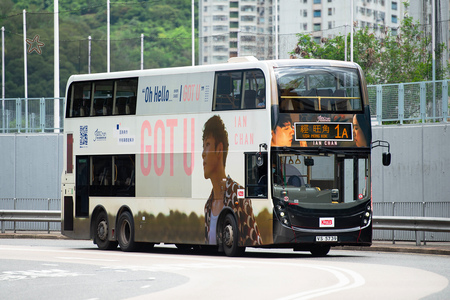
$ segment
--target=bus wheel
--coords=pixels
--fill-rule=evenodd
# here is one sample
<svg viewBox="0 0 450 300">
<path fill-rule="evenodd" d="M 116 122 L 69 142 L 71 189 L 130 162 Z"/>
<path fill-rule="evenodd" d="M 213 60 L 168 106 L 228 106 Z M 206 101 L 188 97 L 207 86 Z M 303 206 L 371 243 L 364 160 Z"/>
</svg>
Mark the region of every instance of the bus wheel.
<svg viewBox="0 0 450 300">
<path fill-rule="evenodd" d="M 105 250 L 109 250 L 116 249 L 118 244 L 117 241 L 111 241 L 109 240 L 108 231 L 108 221 L 106 212 L 102 211 L 97 215 L 97 216 L 95 224 L 95 242 L 97 245 L 99 249 Z"/>
<path fill-rule="evenodd" d="M 327 255 L 330 250 L 331 247 L 330 246 L 322 245 L 317 245 L 310 249 L 311 254 L 316 257 L 322 257 Z"/>
<path fill-rule="evenodd" d="M 134 222 L 131 213 L 126 211 L 120 215 L 118 223 L 118 231 L 117 235 L 120 249 L 127 252 L 136 250 L 136 244 L 134 240 Z"/>
<path fill-rule="evenodd" d="M 235 218 L 231 214 L 227 214 L 224 220 L 222 230 L 222 239 L 223 249 L 226 255 L 233 257 L 242 255 L 245 251 L 245 247 L 239 247 L 238 244 L 239 236 L 238 227 Z"/>
</svg>

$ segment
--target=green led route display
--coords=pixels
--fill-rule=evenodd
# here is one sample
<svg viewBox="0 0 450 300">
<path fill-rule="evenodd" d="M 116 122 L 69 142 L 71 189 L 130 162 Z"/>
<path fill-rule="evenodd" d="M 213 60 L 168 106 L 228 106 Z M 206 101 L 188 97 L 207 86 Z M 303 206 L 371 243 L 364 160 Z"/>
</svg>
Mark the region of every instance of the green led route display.
<svg viewBox="0 0 450 300">
<path fill-rule="evenodd" d="M 333 122 L 322 123 L 312 122 L 294 122 L 295 134 L 295 141 L 311 141 L 315 140 L 328 141 L 353 141 L 353 123 Z"/>
</svg>

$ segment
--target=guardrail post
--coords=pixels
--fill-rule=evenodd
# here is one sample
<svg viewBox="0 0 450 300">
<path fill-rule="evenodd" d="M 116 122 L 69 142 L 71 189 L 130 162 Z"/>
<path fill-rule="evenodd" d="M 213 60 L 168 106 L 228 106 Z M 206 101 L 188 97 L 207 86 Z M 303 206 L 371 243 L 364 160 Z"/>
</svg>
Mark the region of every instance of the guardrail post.
<svg viewBox="0 0 450 300">
<path fill-rule="evenodd" d="M 17 208 L 16 206 L 17 198 L 14 198 L 14 210 L 18 209 Z M 16 233 L 16 222 L 14 221 L 13 225 L 14 233 Z"/>
<path fill-rule="evenodd" d="M 416 242 L 416 246 L 420 246 L 421 245 L 420 236 L 420 232 L 416 231 L 414 231 L 415 233 Z"/>
<path fill-rule="evenodd" d="M 379 125 L 382 125 L 382 87 L 381 85 L 377 85 L 376 88 L 376 109 L 377 121 Z"/>
<path fill-rule="evenodd" d="M 45 111 L 45 98 L 41 98 L 40 101 L 40 126 L 41 132 L 44 132 L 45 130 L 45 120 L 46 116 Z"/>
<path fill-rule="evenodd" d="M 448 98 L 449 100 L 448 93 L 448 81 L 446 80 L 445 79 L 442 83 L 442 108 L 443 118 L 443 122 L 447 122 L 448 114 Z"/>
<path fill-rule="evenodd" d="M 48 232 L 49 235 L 50 233 L 50 222 L 47 222 Z M 50 198 L 48 198 L 48 205 L 47 209 L 50 210 Z"/>
<path fill-rule="evenodd" d="M 398 86 L 398 117 L 400 120 L 400 124 L 403 124 L 404 114 L 404 87 L 403 83 L 400 83 Z"/>
<path fill-rule="evenodd" d="M 425 217 L 426 217 L 426 202 L 422 202 L 423 206 L 422 216 Z M 423 231 L 423 242 L 425 246 L 426 244 L 426 233 L 427 232 Z"/>
<path fill-rule="evenodd" d="M 422 123 L 425 123 L 426 113 L 426 86 L 425 82 L 421 82 L 420 85 L 420 112 Z"/>
<path fill-rule="evenodd" d="M 19 134 L 21 131 L 21 111 L 22 109 L 21 100 L 22 99 L 18 98 L 16 100 L 16 128 Z"/>
<path fill-rule="evenodd" d="M 395 202 L 392 202 L 392 216 L 395 216 Z M 392 230 L 392 243 L 395 244 L 395 230 Z"/>
</svg>

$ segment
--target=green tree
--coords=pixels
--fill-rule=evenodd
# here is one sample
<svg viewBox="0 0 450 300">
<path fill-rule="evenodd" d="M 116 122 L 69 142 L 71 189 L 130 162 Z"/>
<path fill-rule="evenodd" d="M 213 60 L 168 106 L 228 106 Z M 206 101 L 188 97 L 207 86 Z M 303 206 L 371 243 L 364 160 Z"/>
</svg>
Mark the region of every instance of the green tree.
<svg viewBox="0 0 450 300">
<path fill-rule="evenodd" d="M 414 24 L 412 17 L 405 15 L 398 29 L 384 30 L 384 38 L 380 39 L 370 32 L 368 27 L 357 30 L 354 34 L 354 62 L 358 63 L 365 73 L 368 84 L 378 84 L 423 81 L 432 80 L 432 67 L 431 38 L 422 31 L 420 24 Z M 298 34 L 298 42 L 295 49 L 290 53 L 292 57 L 344 60 L 345 48 L 345 37 L 350 46 L 350 35 L 345 36 L 340 35 L 330 39 L 322 39 L 319 44 L 309 34 Z M 436 68 L 436 79 L 443 79 L 448 72 L 449 67 L 448 64 Z M 445 48 L 444 44 L 437 46 L 436 60 L 441 59 Z"/>
</svg>

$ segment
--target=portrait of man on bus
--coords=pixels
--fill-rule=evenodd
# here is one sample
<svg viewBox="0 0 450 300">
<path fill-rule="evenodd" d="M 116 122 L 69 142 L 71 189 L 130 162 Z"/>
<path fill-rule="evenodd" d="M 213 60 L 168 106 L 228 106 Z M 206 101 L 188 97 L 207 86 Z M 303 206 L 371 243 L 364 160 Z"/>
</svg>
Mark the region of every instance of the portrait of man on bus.
<svg viewBox="0 0 450 300">
<path fill-rule="evenodd" d="M 286 146 L 291 147 L 294 136 L 294 130 L 292 120 L 289 114 L 280 114 L 278 121 L 275 127 L 273 128 L 272 133 L 271 146 L 276 146 L 281 147 Z"/>
<path fill-rule="evenodd" d="M 271 146 L 276 147 L 291 147 L 294 137 L 295 130 L 294 129 L 294 125 L 290 114 L 279 114 L 279 118 L 276 125 L 273 128 L 271 133 L 272 135 L 271 142 Z M 306 141 L 300 141 L 300 147 L 307 147 Z"/>
<path fill-rule="evenodd" d="M 212 190 L 210 195 L 206 202 L 204 209 L 205 215 L 205 240 L 207 244 L 217 244 L 217 223 L 220 213 L 224 207 L 228 207 L 232 208 L 237 218 L 240 236 L 239 245 L 244 246 L 258 245 L 262 243 L 260 233 L 256 223 L 251 202 L 249 199 L 239 198 L 237 194 L 239 189 L 245 188 L 233 180 L 230 176 L 226 176 L 225 168 L 229 145 L 228 138 L 228 134 L 224 124 L 220 116 L 216 115 L 208 120 L 204 125 L 202 138 L 203 142 L 203 150 L 202 154 L 204 175 L 204 179 L 210 179 L 212 186 Z"/>
<path fill-rule="evenodd" d="M 368 125 L 364 115 L 362 114 L 355 114 L 353 117 L 353 138 L 356 146 L 359 147 L 368 147 L 371 141 L 369 124 Z"/>
</svg>

